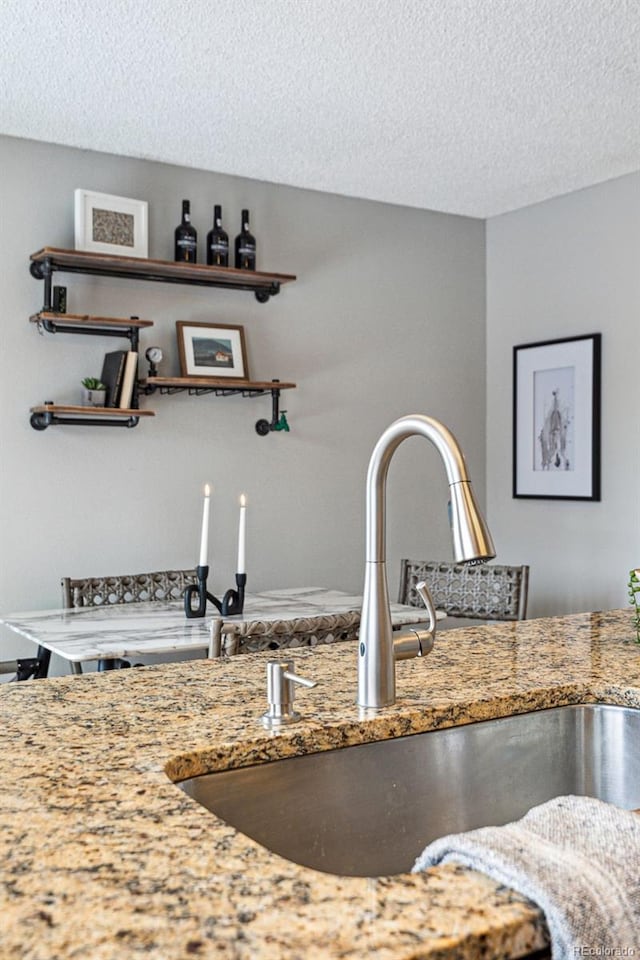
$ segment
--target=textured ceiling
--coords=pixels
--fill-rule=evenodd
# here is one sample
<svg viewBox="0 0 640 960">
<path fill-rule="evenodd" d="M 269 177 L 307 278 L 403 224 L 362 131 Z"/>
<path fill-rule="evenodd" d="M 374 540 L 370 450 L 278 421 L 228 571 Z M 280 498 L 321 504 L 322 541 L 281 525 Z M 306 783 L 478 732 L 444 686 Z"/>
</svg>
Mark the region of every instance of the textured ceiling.
<svg viewBox="0 0 640 960">
<path fill-rule="evenodd" d="M 139 157 L 330 192 L 479 217 L 490 216 L 640 169 L 640 3 L 636 0 L 214 0 L 6 0 L 0 7 L 1 133 Z"/>
</svg>

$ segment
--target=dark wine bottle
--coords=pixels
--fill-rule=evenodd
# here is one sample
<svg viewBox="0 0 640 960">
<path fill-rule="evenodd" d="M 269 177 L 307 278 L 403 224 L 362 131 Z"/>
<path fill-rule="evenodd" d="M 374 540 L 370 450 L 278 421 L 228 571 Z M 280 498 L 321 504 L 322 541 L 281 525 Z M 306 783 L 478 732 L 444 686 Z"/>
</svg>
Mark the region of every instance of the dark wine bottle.
<svg viewBox="0 0 640 960">
<path fill-rule="evenodd" d="M 256 270 L 256 240 L 249 230 L 249 210 L 242 210 L 241 227 L 241 231 L 235 239 L 235 267 L 239 269 L 250 270 Z"/>
<path fill-rule="evenodd" d="M 197 232 L 191 223 L 190 210 L 190 200 L 182 200 L 182 219 L 181 224 L 175 229 L 175 250 L 174 259 L 176 262 L 197 263 Z"/>
<path fill-rule="evenodd" d="M 228 235 L 222 228 L 221 205 L 214 205 L 213 228 L 207 235 L 207 265 L 228 266 L 229 254 L 229 246 Z"/>
</svg>

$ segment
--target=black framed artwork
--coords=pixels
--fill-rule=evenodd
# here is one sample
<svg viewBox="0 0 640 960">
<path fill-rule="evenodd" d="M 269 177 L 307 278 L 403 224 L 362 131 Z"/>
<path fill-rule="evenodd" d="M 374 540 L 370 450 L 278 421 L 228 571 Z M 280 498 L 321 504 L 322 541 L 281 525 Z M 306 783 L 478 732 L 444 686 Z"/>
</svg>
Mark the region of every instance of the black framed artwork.
<svg viewBox="0 0 640 960">
<path fill-rule="evenodd" d="M 587 335 L 519 345 L 513 348 L 513 498 L 581 500 L 600 501 L 600 408 L 601 334 Z"/>
</svg>

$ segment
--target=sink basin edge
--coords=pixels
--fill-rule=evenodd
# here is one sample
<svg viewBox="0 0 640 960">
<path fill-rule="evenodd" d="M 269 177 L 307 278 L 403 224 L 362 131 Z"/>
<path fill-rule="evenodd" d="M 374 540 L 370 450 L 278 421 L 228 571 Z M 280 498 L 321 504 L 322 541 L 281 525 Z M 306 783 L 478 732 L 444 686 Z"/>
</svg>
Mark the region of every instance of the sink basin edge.
<svg viewBox="0 0 640 960">
<path fill-rule="evenodd" d="M 184 792 L 224 822 L 277 855 L 303 866 L 340 876 L 390 876 L 408 872 L 425 845 L 440 836 L 518 820 L 530 809 L 555 797 L 574 794 L 593 797 L 631 810 L 640 807 L 640 708 L 593 702 L 562 705 L 396 736 L 315 752 L 294 754 L 274 760 L 189 778 L 178 785 Z"/>
</svg>

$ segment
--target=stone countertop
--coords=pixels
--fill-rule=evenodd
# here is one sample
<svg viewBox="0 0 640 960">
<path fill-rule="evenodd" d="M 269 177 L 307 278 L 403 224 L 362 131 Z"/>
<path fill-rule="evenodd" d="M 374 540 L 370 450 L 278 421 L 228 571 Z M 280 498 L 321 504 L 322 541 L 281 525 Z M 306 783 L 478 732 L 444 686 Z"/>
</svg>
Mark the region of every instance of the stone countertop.
<svg viewBox="0 0 640 960">
<path fill-rule="evenodd" d="M 522 956 L 549 944 L 543 917 L 533 904 L 482 875 L 452 864 L 420 874 L 371 879 L 336 877 L 294 865 L 259 846 L 196 804 L 171 782 L 199 773 L 568 703 L 603 701 L 640 707 L 640 658 L 631 609 L 446 631 L 428 658 L 397 664 L 397 704 L 370 717 L 361 716 L 355 704 L 356 664 L 353 643 L 295 651 L 296 669 L 321 683 L 298 696 L 303 722 L 274 735 L 256 721 L 265 708 L 265 654 L 241 655 L 226 661 L 198 661 L 0 686 L 0 917 L 0 958 L 119 960 L 145 956 L 166 960 L 195 957 L 240 960 L 359 960 L 370 957 L 379 960 L 462 960 Z"/>
</svg>

